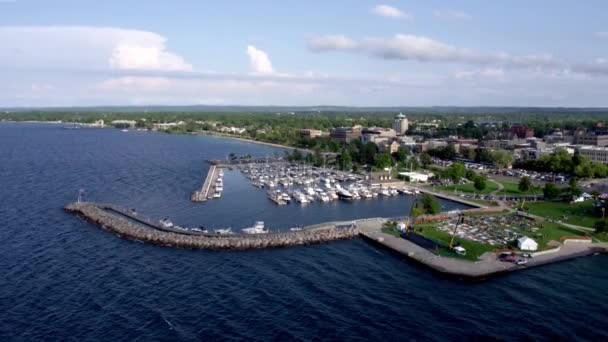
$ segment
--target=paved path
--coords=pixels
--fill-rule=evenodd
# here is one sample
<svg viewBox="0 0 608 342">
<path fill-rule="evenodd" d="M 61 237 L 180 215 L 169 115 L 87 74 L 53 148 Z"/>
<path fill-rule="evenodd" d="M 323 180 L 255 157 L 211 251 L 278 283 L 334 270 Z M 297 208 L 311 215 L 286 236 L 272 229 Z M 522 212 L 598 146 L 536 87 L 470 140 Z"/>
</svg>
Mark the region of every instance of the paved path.
<svg viewBox="0 0 608 342">
<path fill-rule="evenodd" d="M 489 178 L 488 179 L 489 181 L 495 183 L 498 187 L 498 189 L 494 191 L 493 191 L 488 195 L 494 195 L 498 193 L 504 189 L 504 185 L 501 183 L 493 179 Z"/>
</svg>

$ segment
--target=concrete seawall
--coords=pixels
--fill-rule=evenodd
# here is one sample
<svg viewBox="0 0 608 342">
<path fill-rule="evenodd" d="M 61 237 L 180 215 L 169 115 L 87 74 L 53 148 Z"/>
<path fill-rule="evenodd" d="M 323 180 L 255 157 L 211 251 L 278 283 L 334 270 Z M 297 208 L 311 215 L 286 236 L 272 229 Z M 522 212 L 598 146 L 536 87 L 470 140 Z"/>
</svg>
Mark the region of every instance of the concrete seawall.
<svg viewBox="0 0 608 342">
<path fill-rule="evenodd" d="M 127 214 L 118 212 L 107 205 L 83 202 L 84 203 L 71 203 L 65 206 L 65 210 L 82 217 L 106 230 L 125 238 L 160 245 L 196 249 L 227 250 L 240 250 L 266 248 L 277 248 L 321 243 L 331 241 L 358 237 L 359 228 L 333 223 L 328 223 L 321 227 L 279 233 L 257 234 L 248 235 L 244 234 L 225 235 L 194 233 L 183 233 L 175 231 L 162 230 L 152 224 L 147 224 L 150 220 L 135 217 L 129 218 Z"/>
<path fill-rule="evenodd" d="M 584 256 L 608 252 L 608 243 L 574 243 L 563 245 L 555 253 L 540 255 L 530 259 L 526 265 L 517 265 L 513 263 L 499 261 L 494 253 L 488 253 L 476 261 L 472 261 L 440 256 L 405 239 L 377 231 L 362 231 L 361 235 L 365 240 L 411 260 L 440 274 L 451 277 L 468 280 L 479 280 L 503 274 L 568 260 Z"/>
</svg>

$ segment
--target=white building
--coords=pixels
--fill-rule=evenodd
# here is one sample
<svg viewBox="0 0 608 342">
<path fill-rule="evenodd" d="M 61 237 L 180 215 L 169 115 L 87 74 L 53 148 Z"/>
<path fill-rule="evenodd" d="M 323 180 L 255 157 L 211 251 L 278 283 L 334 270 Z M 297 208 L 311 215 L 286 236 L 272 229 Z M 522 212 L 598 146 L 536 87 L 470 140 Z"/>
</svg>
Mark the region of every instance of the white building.
<svg viewBox="0 0 608 342">
<path fill-rule="evenodd" d="M 408 118 L 407 120 L 406 116 L 401 113 L 399 113 L 395 118 L 393 122 L 392 128 L 400 135 L 404 135 L 408 129 L 409 127 Z"/>
<path fill-rule="evenodd" d="M 536 251 L 538 247 L 538 246 L 537 242 L 530 238 L 525 236 L 523 236 L 517 240 L 518 242 L 518 247 L 520 250 L 529 251 Z"/>
<path fill-rule="evenodd" d="M 406 178 L 407 179 L 411 182 L 417 182 L 415 183 L 422 182 L 428 182 L 428 179 L 434 175 L 431 173 L 408 172 L 400 172 L 399 175 Z"/>
</svg>

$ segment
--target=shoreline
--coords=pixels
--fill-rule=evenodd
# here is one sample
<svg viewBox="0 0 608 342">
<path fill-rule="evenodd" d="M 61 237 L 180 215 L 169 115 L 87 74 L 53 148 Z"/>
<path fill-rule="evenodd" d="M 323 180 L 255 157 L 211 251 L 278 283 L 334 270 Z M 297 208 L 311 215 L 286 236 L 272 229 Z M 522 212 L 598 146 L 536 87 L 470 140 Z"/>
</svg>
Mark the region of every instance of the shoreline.
<svg viewBox="0 0 608 342">
<path fill-rule="evenodd" d="M 170 134 L 195 135 L 207 136 L 219 138 L 233 139 L 234 140 L 273 147 L 290 150 L 298 150 L 304 152 L 313 153 L 314 151 L 307 149 L 267 142 L 220 133 L 200 131 L 198 132 L 175 132 L 159 130 L 157 131 L 146 129 L 144 130 L 148 132 L 154 132 Z M 28 120 L 22 121 L 15 121 L 7 120 L 5 121 L 0 121 L 0 123 L 31 123 L 52 124 L 56 125 L 63 124 L 76 124 L 82 126 L 82 128 L 99 128 L 118 129 L 112 126 L 98 127 L 93 127 L 88 125 L 90 124 L 75 122 L 51 121 Z"/>
</svg>

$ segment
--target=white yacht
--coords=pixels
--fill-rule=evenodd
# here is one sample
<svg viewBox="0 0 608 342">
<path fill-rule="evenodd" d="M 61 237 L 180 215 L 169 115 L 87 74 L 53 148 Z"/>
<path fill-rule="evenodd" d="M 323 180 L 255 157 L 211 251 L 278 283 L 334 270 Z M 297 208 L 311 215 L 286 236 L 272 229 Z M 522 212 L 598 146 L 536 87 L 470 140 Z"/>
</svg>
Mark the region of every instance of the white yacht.
<svg viewBox="0 0 608 342">
<path fill-rule="evenodd" d="M 247 234 L 263 234 L 268 233 L 268 231 L 265 227 L 263 221 L 256 221 L 253 227 L 246 228 L 242 229 L 243 232 Z"/>
<path fill-rule="evenodd" d="M 226 228 L 224 229 L 217 229 L 213 231 L 217 234 L 224 235 L 234 234 L 233 233 L 231 228 Z"/>
<path fill-rule="evenodd" d="M 164 218 L 159 221 L 160 225 L 165 228 L 170 228 L 174 226 L 174 225 L 168 218 Z"/>
</svg>

